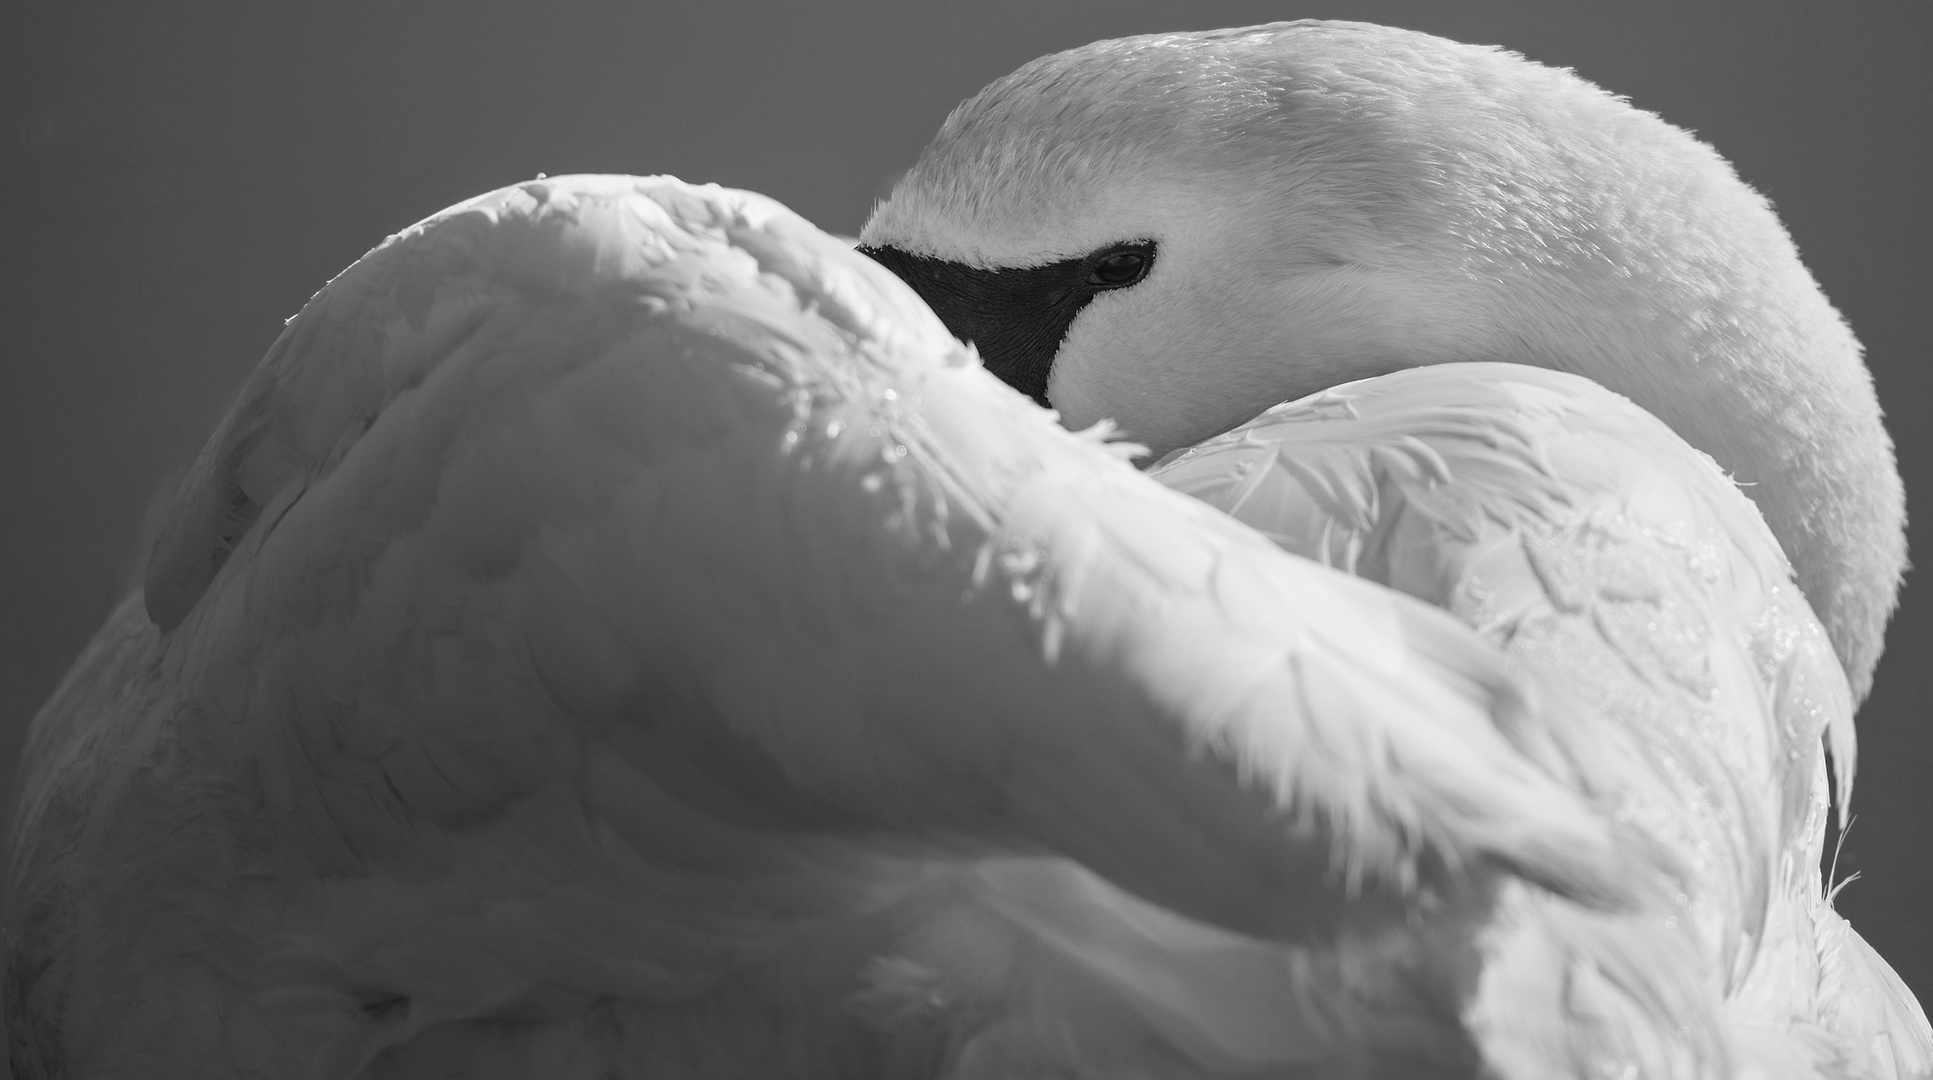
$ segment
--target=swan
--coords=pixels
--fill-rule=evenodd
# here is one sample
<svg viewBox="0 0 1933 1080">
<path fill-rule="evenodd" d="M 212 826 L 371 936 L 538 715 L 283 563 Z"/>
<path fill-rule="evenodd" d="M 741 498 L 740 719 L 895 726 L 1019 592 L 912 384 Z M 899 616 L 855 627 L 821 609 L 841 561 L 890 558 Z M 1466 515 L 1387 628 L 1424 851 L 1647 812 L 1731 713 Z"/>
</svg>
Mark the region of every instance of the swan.
<svg viewBox="0 0 1933 1080">
<path fill-rule="evenodd" d="M 171 499 L 139 592 L 112 614 L 31 727 L 11 849 L 4 991 L 16 1077 L 884 1077 L 1466 1075 L 1479 1056 L 1460 1016 L 1471 934 L 1504 902 L 1540 904 L 1546 921 L 1512 934 L 1529 985 L 1557 970 L 1577 985 L 1516 1017 L 1508 1046 L 1661 1075 L 1718 1075 L 1730 1052 L 1691 927 L 1671 924 L 1677 859 L 1578 789 L 1547 734 L 1546 690 L 1454 614 L 1306 558 L 1130 465 L 1133 448 L 1071 432 L 997 378 L 890 272 L 761 196 L 655 177 L 542 178 L 463 202 L 387 240 L 326 285 L 284 329 Z"/>
<path fill-rule="evenodd" d="M 1105 41 L 1033 61 L 959 106 L 861 231 L 861 248 L 901 275 L 1001 378 L 1078 429 L 1107 420 L 1150 449 L 1158 477 L 1230 511 L 1289 548 L 1449 608 L 1561 692 L 1545 715 L 1575 785 L 1679 859 L 1682 914 L 1697 927 L 1738 1070 L 1759 1076 L 1933 1076 L 1933 1036 L 1912 993 L 1831 909 L 1817 873 L 1828 796 L 1822 732 L 1835 753 L 1842 813 L 1852 785 L 1852 707 L 1866 693 L 1905 562 L 1902 489 L 1858 343 L 1808 274 L 1772 210 L 1706 145 L 1574 76 L 1502 51 L 1384 27 L 1314 21 Z M 1492 1069 L 1535 1076 L 1509 1031 L 1512 1000 L 1482 992 L 1465 1008 Z M 1502 928 L 1538 914 L 1507 899 L 1489 914 Z M 1483 963 L 1505 970 L 1511 951 L 1498 946 Z"/>
</svg>

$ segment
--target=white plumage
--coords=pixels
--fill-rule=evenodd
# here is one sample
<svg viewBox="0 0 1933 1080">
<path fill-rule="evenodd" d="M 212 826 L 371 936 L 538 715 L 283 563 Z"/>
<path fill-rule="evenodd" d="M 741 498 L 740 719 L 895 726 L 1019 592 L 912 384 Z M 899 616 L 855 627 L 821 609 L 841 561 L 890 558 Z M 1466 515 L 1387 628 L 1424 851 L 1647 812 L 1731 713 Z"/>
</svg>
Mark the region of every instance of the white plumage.
<svg viewBox="0 0 1933 1080">
<path fill-rule="evenodd" d="M 1827 733 L 1849 793 L 1851 683 L 1864 688 L 1899 568 L 1897 480 L 1855 348 L 1762 205 L 1699 145 L 1561 75 L 1414 34 L 1313 26 L 1110 43 L 1036 63 L 964 106 L 862 238 L 986 270 L 1040 266 L 1129 240 L 1159 251 L 1145 280 L 1111 281 L 1045 340 L 1044 386 L 1072 420 L 1116 419 L 1163 450 L 1188 446 L 1289 396 L 1396 368 L 1474 359 L 1547 361 L 1625 390 L 1731 469 L 1757 468 L 1771 532 L 1720 471 L 1658 420 L 1579 377 L 1465 363 L 1385 376 L 1282 407 L 1139 476 L 1100 437 L 1071 435 L 990 376 L 891 275 L 761 197 L 663 180 L 577 176 L 514 186 L 448 210 L 371 251 L 293 319 L 175 497 L 138 600 L 118 610 L 34 724 L 16 827 L 6 985 L 16 1069 L 26 1076 L 551 1077 L 1870 1076 L 1933 1073 L 1926 1018 L 1818 891 Z M 1595 185 L 1594 161 L 1538 142 L 1548 101 L 1676 162 Z M 1272 110 L 1311 121 L 1300 144 L 1251 123 Z M 1296 182 L 1271 188 L 1255 151 Z"/>
</svg>

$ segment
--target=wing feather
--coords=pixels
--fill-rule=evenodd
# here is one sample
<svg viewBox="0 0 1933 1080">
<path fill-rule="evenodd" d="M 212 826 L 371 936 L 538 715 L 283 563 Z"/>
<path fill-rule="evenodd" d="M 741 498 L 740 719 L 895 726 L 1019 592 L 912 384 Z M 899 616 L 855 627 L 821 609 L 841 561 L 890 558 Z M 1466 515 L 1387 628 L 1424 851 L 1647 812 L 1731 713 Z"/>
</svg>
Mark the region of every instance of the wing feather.
<svg viewBox="0 0 1933 1080">
<path fill-rule="evenodd" d="M 937 868 L 1001 853 L 1066 858 L 1176 916 L 1292 943 L 1405 922 L 1414 906 L 1503 868 L 1593 907 L 1641 904 L 1652 857 L 1506 738 L 1532 707 L 1505 657 L 1445 613 L 1280 551 L 1246 528 L 1137 474 L 1103 444 L 1073 436 L 990 377 L 895 278 L 765 199 L 670 181 L 609 177 L 536 181 L 472 200 L 390 239 L 324 288 L 286 330 L 186 479 L 150 559 L 145 606 L 161 633 L 115 622 L 154 673 L 146 697 L 118 705 L 72 683 L 38 720 L 26 796 L 43 802 L 106 785 L 77 819 L 94 840 L 57 851 L 21 844 L 24 889 L 62 873 L 76 878 L 58 1039 L 71 1069 L 109 1060 L 142 1075 L 192 1074 L 219 1060 L 288 1076 L 347 1074 L 411 1039 L 479 1018 L 578 1016 L 586 1001 L 678 1002 L 779 994 L 758 1022 L 848 1032 L 839 1001 L 890 930 L 864 920 L 921 891 Z M 119 717 L 86 777 L 59 765 L 96 709 Z M 178 1023 L 186 1000 L 209 1001 L 220 1031 Z M 46 988 L 14 987 L 15 1009 Z"/>
</svg>

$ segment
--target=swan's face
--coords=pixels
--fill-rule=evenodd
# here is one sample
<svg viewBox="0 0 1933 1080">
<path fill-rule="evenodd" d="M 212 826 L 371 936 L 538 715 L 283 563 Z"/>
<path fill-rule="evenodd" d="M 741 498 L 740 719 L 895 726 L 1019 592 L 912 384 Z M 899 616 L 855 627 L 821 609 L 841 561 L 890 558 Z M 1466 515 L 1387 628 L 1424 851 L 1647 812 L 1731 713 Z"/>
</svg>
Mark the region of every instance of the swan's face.
<svg viewBox="0 0 1933 1080">
<path fill-rule="evenodd" d="M 910 283 L 958 336 L 975 343 L 989 369 L 1078 428 L 1109 419 L 1157 454 L 1210 437 L 1272 405 L 1342 382 L 1421 363 L 1482 357 L 1493 336 L 1475 313 L 1484 302 L 1466 279 L 1396 259 L 1376 230 L 1353 226 L 1360 218 L 1314 197 L 1294 202 L 1244 188 L 1240 177 L 1209 173 L 1174 179 L 1138 178 L 1061 191 L 1044 213 L 1009 205 L 999 221 L 966 224 L 916 244 L 896 244 L 886 229 L 869 229 L 865 249 Z"/>
<path fill-rule="evenodd" d="M 1300 265 L 1318 264 L 1322 256 L 1290 244 L 1271 243 L 1243 228 L 1239 208 L 1201 197 L 1199 181 L 1167 183 L 1144 177 L 1079 191 L 1063 188 L 1044 214 L 1009 206 L 1003 220 L 957 230 L 952 244 L 922 244 L 923 251 L 880 242 L 866 248 L 920 292 L 956 335 L 975 343 L 988 369 L 1035 400 L 1058 410 L 1064 423 L 1077 429 L 1108 418 L 1157 451 L 1199 440 L 1248 417 L 1257 392 L 1294 395 L 1296 384 L 1335 380 L 1315 354 L 1304 364 L 1284 364 L 1298 337 L 1281 319 L 1256 320 L 1255 312 L 1274 306 Z"/>
<path fill-rule="evenodd" d="M 1060 65 L 1037 61 L 961 107 L 923 158 L 867 223 L 861 245 L 915 288 L 957 336 L 975 343 L 989 369 L 1078 428 L 1108 419 L 1157 454 L 1210 437 L 1272 405 L 1345 381 L 1426 363 L 1520 358 L 1526 346 L 1512 294 L 1541 287 L 1503 253 L 1472 251 L 1457 238 L 1459 220 L 1430 191 L 1434 147 L 1407 142 L 1394 124 L 1351 119 L 1348 108 L 1287 109 L 1282 88 L 1256 77 L 1255 44 L 1192 38 L 1103 43 Z"/>
</svg>

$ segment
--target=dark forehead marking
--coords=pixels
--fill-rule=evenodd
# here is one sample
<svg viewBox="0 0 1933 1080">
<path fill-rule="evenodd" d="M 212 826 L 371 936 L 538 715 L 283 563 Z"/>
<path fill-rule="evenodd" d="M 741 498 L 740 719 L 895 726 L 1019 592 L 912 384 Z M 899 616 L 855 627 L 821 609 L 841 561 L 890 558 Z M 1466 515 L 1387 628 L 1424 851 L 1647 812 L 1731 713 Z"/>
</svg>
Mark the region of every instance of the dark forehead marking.
<svg viewBox="0 0 1933 1080">
<path fill-rule="evenodd" d="M 1116 287 L 1091 281 L 1097 264 L 1107 256 L 1123 252 L 1140 253 L 1151 267 L 1155 245 L 1149 241 L 1110 245 L 1090 254 L 1032 267 L 986 268 L 915 254 L 890 246 L 862 246 L 859 250 L 888 268 L 915 290 L 955 336 L 975 345 L 988 371 L 1044 407 L 1048 407 L 1047 389 L 1054 358 L 1073 320 L 1097 293 Z"/>
</svg>

